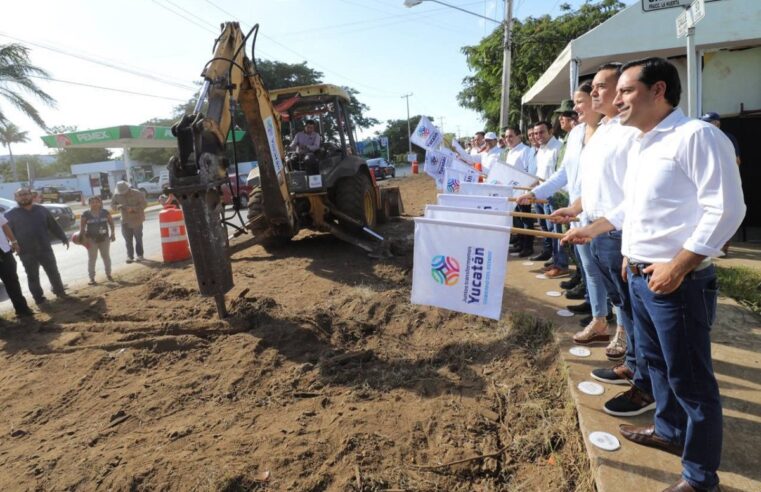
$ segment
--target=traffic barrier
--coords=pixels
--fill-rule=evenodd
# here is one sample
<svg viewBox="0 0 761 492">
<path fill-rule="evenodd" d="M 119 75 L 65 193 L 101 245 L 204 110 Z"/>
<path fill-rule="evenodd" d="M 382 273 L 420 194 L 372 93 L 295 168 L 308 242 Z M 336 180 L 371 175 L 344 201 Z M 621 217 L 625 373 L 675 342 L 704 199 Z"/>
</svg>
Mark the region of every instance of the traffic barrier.
<svg viewBox="0 0 761 492">
<path fill-rule="evenodd" d="M 418 174 L 419 172 L 419 166 L 417 161 L 413 161 L 411 165 L 411 170 L 412 174 Z"/>
<path fill-rule="evenodd" d="M 184 218 L 182 210 L 178 208 L 166 208 L 159 213 L 159 219 L 163 261 L 168 263 L 186 260 L 191 257 Z"/>
</svg>

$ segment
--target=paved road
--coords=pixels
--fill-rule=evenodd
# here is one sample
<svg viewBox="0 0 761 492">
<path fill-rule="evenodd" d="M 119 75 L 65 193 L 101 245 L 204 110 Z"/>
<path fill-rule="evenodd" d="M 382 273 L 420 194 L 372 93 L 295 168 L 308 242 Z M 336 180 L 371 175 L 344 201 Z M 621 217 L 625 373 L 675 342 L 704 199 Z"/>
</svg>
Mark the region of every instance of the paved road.
<svg viewBox="0 0 761 492">
<path fill-rule="evenodd" d="M 69 249 L 59 243 L 54 243 L 53 247 L 61 276 L 65 286 L 70 290 L 86 284 L 89 279 L 87 271 L 87 252 L 85 248 L 71 243 Z M 160 231 L 158 216 L 160 209 L 146 211 L 146 220 L 143 227 L 144 235 L 143 240 L 146 259 L 150 262 L 162 262 Z M 127 254 L 124 240 L 120 233 L 120 225 L 117 220 L 116 233 L 117 239 L 111 246 L 112 272 L 118 281 L 119 272 L 129 268 L 145 268 L 138 263 L 126 264 Z M 17 257 L 17 270 L 22 288 L 28 302 L 33 305 L 32 297 L 29 293 L 26 272 Z M 0 312 L 13 309 L 5 291 L 0 283 Z M 50 284 L 44 271 L 40 269 L 41 284 L 48 298 L 55 298 L 50 292 Z M 106 282 L 102 261 L 99 257 L 96 266 L 96 281 L 101 282 Z M 78 229 L 73 228 L 65 232 L 70 235 Z"/>
</svg>

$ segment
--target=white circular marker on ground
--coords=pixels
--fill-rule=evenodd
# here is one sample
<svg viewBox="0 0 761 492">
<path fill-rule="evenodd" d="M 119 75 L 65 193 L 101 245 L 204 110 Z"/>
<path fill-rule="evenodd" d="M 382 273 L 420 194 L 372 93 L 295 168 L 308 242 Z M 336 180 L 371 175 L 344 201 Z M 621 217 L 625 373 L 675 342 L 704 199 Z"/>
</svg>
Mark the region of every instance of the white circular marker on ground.
<svg viewBox="0 0 761 492">
<path fill-rule="evenodd" d="M 521 265 L 526 266 L 533 266 L 534 264 L 534 262 L 530 261 L 525 261 L 521 263 L 523 264 Z"/>
<path fill-rule="evenodd" d="M 552 297 L 560 297 L 561 295 L 561 293 L 557 291 L 547 291 L 546 294 L 547 296 Z"/>
<path fill-rule="evenodd" d="M 600 395 L 604 393 L 604 390 L 603 386 L 597 383 L 589 381 L 581 381 L 577 386 L 579 390 L 583 393 L 590 395 Z"/>
<path fill-rule="evenodd" d="M 543 274 L 537 274 L 535 277 L 538 279 L 547 279 L 547 277 Z"/>
<path fill-rule="evenodd" d="M 575 346 L 568 350 L 573 355 L 579 357 L 588 357 L 591 355 L 591 351 L 587 348 L 585 347 Z"/>
<path fill-rule="evenodd" d="M 589 438 L 590 442 L 597 447 L 604 450 L 609 451 L 614 451 L 620 448 L 620 442 L 616 437 L 609 433 L 605 432 L 596 431 L 589 434 Z"/>
<path fill-rule="evenodd" d="M 570 317 L 574 316 L 574 313 L 566 309 L 561 309 L 556 312 L 556 314 L 562 317 Z"/>
</svg>

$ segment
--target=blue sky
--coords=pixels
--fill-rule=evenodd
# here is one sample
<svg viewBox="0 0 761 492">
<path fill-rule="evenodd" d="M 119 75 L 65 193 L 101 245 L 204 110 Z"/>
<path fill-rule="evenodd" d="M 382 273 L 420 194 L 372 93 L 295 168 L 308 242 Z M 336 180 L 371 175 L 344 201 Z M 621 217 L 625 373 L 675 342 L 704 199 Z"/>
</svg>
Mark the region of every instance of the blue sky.
<svg viewBox="0 0 761 492">
<path fill-rule="evenodd" d="M 477 42 L 497 25 L 429 1 L 412 8 L 403 7 L 403 0 L 136 0 L 128 2 L 85 0 L 58 1 L 46 0 L 31 2 L 7 2 L 3 9 L 0 43 L 20 42 L 30 47 L 33 63 L 47 70 L 56 81 L 40 81 L 40 85 L 59 102 L 56 108 L 40 108 L 48 125 L 76 125 L 80 130 L 137 123 L 156 117 L 169 117 L 174 106 L 191 97 L 202 67 L 209 58 L 219 23 L 236 19 L 246 28 L 257 22 L 261 25 L 256 57 L 295 63 L 307 61 L 310 66 L 323 72 L 325 82 L 351 86 L 360 91 L 359 99 L 370 106 L 369 115 L 383 121 L 407 117 L 403 94 L 411 93 L 410 113 L 432 115 L 447 130 L 469 135 L 484 125 L 476 113 L 457 106 L 456 96 L 468 71 L 460 47 Z M 546 14 L 559 15 L 562 2 L 578 7 L 584 0 L 514 0 L 514 16 L 519 19 Z M 12 121 L 29 133 L 30 143 L 14 145 L 14 153 L 49 153 L 38 138 L 44 133 L 29 120 L 12 111 L 4 100 L 0 102 Z M 502 0 L 449 0 L 452 4 L 495 19 L 502 19 Z"/>
</svg>

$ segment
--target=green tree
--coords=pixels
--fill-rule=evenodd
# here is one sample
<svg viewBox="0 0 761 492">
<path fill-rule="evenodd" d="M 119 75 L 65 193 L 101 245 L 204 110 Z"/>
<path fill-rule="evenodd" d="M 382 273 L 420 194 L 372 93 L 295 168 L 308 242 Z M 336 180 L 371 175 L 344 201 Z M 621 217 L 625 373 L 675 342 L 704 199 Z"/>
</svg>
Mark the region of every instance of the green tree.
<svg viewBox="0 0 761 492">
<path fill-rule="evenodd" d="M 397 162 L 406 162 L 406 155 L 409 149 L 408 142 L 409 144 L 407 119 L 400 119 L 396 120 L 387 120 L 385 129 L 377 134 L 387 136 L 389 143 L 389 151 L 393 158 Z M 419 162 L 423 160 L 425 152 L 424 149 L 412 143 L 412 151 L 417 153 Z M 415 115 L 410 118 L 410 128 L 413 132 L 420 120 L 421 115 Z M 434 117 L 426 116 L 429 120 L 434 121 Z"/>
<path fill-rule="evenodd" d="M 48 77 L 48 73 L 42 69 L 32 65 L 29 59 L 27 48 L 19 44 L 0 45 L 0 96 L 27 116 L 42 128 L 46 130 L 46 126 L 37 109 L 20 93 L 30 94 L 49 106 L 54 107 L 56 101 L 33 82 L 33 77 Z M 7 124 L 7 118 L 1 106 L 0 109 L 0 123 Z"/>
<path fill-rule="evenodd" d="M 560 5 L 563 14 L 554 18 L 548 15 L 536 18 L 530 17 L 522 21 L 514 19 L 511 42 L 512 56 L 509 123 L 514 126 L 520 119 L 520 98 L 539 78 L 569 42 L 604 22 L 626 6 L 618 0 L 601 0 L 594 2 L 588 1 L 574 11 L 569 4 Z M 497 129 L 499 122 L 502 71 L 502 29 L 498 28 L 476 45 L 463 47 L 462 51 L 466 56 L 466 62 L 474 74 L 463 79 L 463 89 L 457 96 L 461 106 L 475 110 L 485 119 L 487 128 Z M 528 120 L 545 119 L 550 107 L 532 106 L 524 109 Z"/>
<path fill-rule="evenodd" d="M 0 142 L 4 146 L 8 148 L 11 174 L 12 181 L 18 181 L 18 173 L 16 163 L 12 151 L 11 144 L 18 143 L 27 142 L 29 139 L 26 131 L 21 131 L 16 125 L 5 120 L 6 121 L 0 121 Z"/>
</svg>

